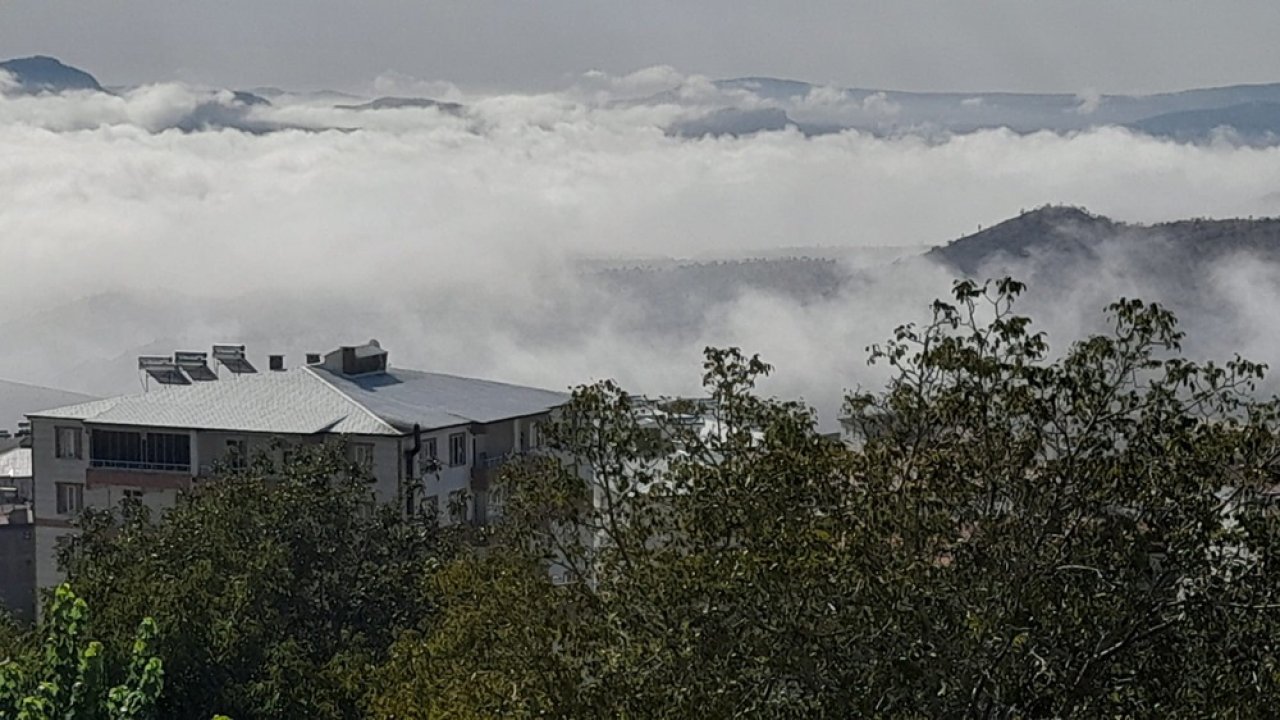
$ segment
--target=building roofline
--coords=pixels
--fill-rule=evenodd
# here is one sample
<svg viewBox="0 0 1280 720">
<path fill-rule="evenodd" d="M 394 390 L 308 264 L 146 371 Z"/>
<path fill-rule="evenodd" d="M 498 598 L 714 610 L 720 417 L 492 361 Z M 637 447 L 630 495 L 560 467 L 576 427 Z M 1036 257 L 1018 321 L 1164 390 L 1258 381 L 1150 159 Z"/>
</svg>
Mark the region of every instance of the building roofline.
<svg viewBox="0 0 1280 720">
<path fill-rule="evenodd" d="M 394 434 L 401 435 L 401 431 L 351 396 L 343 392 L 329 381 L 321 376 L 312 366 L 305 366 L 301 369 L 321 383 L 327 388 L 338 395 L 389 430 Z"/>
</svg>

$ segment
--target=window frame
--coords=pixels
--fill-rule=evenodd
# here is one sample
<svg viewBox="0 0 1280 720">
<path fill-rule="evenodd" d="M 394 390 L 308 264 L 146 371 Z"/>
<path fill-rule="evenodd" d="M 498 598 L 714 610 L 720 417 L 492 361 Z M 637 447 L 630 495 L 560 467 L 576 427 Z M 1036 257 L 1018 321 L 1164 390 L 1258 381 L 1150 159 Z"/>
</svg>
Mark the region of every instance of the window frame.
<svg viewBox="0 0 1280 720">
<path fill-rule="evenodd" d="M 80 483 L 66 482 L 56 482 L 55 487 L 55 509 L 57 514 L 74 516 L 80 514 L 84 508 L 84 501 L 83 497 L 84 485 Z"/>
<path fill-rule="evenodd" d="M 236 470 L 245 470 L 248 466 L 248 449 L 247 442 L 242 438 L 227 438 L 224 445 L 225 449 L 223 459 L 229 469 Z"/>
<path fill-rule="evenodd" d="M 455 467 L 465 466 L 467 462 L 466 432 L 451 433 L 448 438 L 449 446 L 449 467 Z"/>
<path fill-rule="evenodd" d="M 55 425 L 55 459 L 74 459 L 78 460 L 83 458 L 83 442 L 81 429 L 75 426 Z M 64 447 L 64 433 L 70 434 L 70 449 Z"/>
<path fill-rule="evenodd" d="M 467 524 L 471 512 L 469 492 L 465 489 L 458 489 L 448 493 L 448 505 L 447 509 L 449 520 L 451 524 Z"/>
<path fill-rule="evenodd" d="M 372 473 L 375 465 L 376 449 L 375 443 L 371 442 L 354 442 L 349 444 L 349 458 L 367 472 Z M 360 457 L 367 454 L 367 457 Z"/>
<path fill-rule="evenodd" d="M 95 429 L 91 432 L 88 457 L 90 466 L 96 468 L 115 468 L 151 471 L 190 473 L 193 467 L 191 446 L 192 436 L 183 432 Z"/>
</svg>

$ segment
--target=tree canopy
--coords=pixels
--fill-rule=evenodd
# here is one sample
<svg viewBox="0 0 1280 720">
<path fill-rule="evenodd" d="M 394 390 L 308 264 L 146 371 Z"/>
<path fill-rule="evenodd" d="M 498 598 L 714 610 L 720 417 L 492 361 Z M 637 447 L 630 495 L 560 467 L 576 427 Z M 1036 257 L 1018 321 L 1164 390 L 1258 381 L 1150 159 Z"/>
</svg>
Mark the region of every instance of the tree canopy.
<svg viewBox="0 0 1280 720">
<path fill-rule="evenodd" d="M 279 467 L 261 457 L 249 468 L 202 483 L 159 519 L 135 502 L 116 509 L 92 511 L 82 518 L 83 533 L 66 546 L 62 557 L 70 582 L 95 610 L 98 628 L 112 638 L 124 638 L 143 616 L 153 617 L 159 629 L 157 652 L 164 658 L 167 680 L 160 708 L 163 718 L 207 718 L 219 711 L 236 718 L 357 718 L 367 675 L 380 661 L 400 629 L 416 626 L 434 613 L 420 585 L 436 568 L 442 547 L 433 521 L 403 517 L 393 509 L 375 505 L 365 473 L 347 459 L 340 445 L 321 444 L 297 449 L 289 463 Z"/>
<path fill-rule="evenodd" d="M 41 652 L 0 658 L 0 717 L 18 720 L 59 720 L 66 717 L 81 720 L 148 720 L 156 717 L 155 709 L 164 681 L 163 663 L 153 653 L 156 628 L 151 618 L 143 618 L 129 649 L 122 648 L 125 664 L 115 669 L 109 667 L 108 654 L 100 641 L 90 639 L 93 627 L 87 604 L 65 584 L 51 594 L 40 633 Z M 112 686 L 111 674 L 122 674 L 121 682 Z"/>
<path fill-rule="evenodd" d="M 706 351 L 703 400 L 647 401 L 608 381 L 582 386 L 542 432 L 547 447 L 503 468 L 490 508 L 498 525 L 449 533 L 372 503 L 364 477 L 332 447 L 317 446 L 282 471 L 260 467 L 203 484 L 160 519 L 138 507 L 90 514 L 64 557 L 72 585 L 92 606 L 114 668 L 122 668 L 140 618 L 153 617 L 166 681 L 157 712 L 170 718 L 251 717 L 385 718 L 658 717 L 882 718 L 1269 717 L 1280 696 L 1280 608 L 1277 401 L 1257 398 L 1264 367 L 1242 359 L 1203 364 L 1182 356 L 1176 319 L 1164 308 L 1125 298 L 1106 310 L 1107 330 L 1056 351 L 1014 307 L 1022 285 L 1007 279 L 984 285 L 961 281 L 921 325 L 905 325 L 869 354 L 893 376 L 879 392 L 851 392 L 845 400 L 847 443 L 826 433 L 804 403 L 766 397 L 756 388 L 771 366 L 736 349 Z"/>
<path fill-rule="evenodd" d="M 1079 341 L 1058 356 L 1012 307 L 1022 285 L 1004 281 L 986 286 L 960 282 L 953 302 L 935 304 L 929 324 L 904 326 L 871 357 L 891 365 L 895 377 L 883 392 L 850 394 L 846 410 L 860 440 L 854 450 L 819 433 L 812 411 L 796 403 L 760 398 L 752 387 L 770 367 L 735 351 L 708 351 L 705 380 L 713 423 L 692 426 L 677 407 L 661 415 L 609 382 L 582 387 L 548 433 L 553 451 L 509 471 L 507 514 L 493 553 L 460 559 L 431 583 L 441 615 L 397 643 L 375 708 L 380 717 L 1115 717 L 1124 716 L 1265 717 L 1276 702 L 1280 581 L 1272 567 L 1279 526 L 1268 501 L 1277 459 L 1276 404 L 1252 399 L 1264 368 L 1238 358 L 1224 365 L 1194 363 L 1180 356 L 1175 318 L 1159 306 L 1124 299 L 1109 308 L 1110 332 Z M 574 571 L 563 586 L 548 580 L 547 566 Z"/>
</svg>

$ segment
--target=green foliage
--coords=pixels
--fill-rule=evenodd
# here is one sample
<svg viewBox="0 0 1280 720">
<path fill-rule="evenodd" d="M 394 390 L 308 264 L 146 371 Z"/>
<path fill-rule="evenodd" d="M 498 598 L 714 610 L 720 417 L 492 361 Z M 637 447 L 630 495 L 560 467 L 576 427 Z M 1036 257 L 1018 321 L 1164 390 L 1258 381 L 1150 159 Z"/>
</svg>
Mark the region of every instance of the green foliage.
<svg viewBox="0 0 1280 720">
<path fill-rule="evenodd" d="M 248 470 L 204 482 L 159 519 L 136 503 L 115 511 L 89 512 L 82 522 L 83 533 L 64 549 L 62 560 L 72 584 L 90 601 L 108 638 L 121 638 L 140 615 L 153 616 L 161 631 L 157 652 L 164 660 L 168 678 L 159 711 L 164 718 L 208 718 L 215 710 L 240 718 L 359 718 L 365 679 L 402 628 L 413 627 L 434 611 L 420 586 L 433 570 L 442 547 L 433 523 L 400 517 L 394 509 L 375 506 L 367 477 L 347 459 L 340 445 L 317 445 L 299 449 L 290 465 L 276 469 L 259 457 Z"/>
<path fill-rule="evenodd" d="M 1023 286 L 1009 279 L 992 285 L 957 283 L 954 303 L 937 302 L 928 325 L 903 327 L 871 356 L 895 370 L 886 391 L 848 397 L 849 423 L 863 435 L 855 451 L 820 434 L 807 407 L 758 397 L 753 384 L 769 367 L 736 351 L 708 350 L 704 379 L 714 424 L 684 424 L 677 407 L 658 413 L 609 382 L 583 387 L 548 432 L 552 450 L 505 473 L 507 520 L 487 552 L 461 558 L 426 585 L 441 614 L 401 638 L 379 676 L 375 713 L 383 718 L 488 717 L 1268 717 L 1280 696 L 1280 573 L 1280 523 L 1266 492 L 1276 481 L 1278 405 L 1251 399 L 1263 367 L 1238 359 L 1223 365 L 1194 363 L 1178 355 L 1181 336 L 1170 312 L 1127 299 L 1110 307 L 1111 330 L 1052 356 L 1046 339 L 1011 309 Z M 577 582 L 553 585 L 548 570 L 570 569 Z"/>
<path fill-rule="evenodd" d="M 25 663 L 6 661 L 0 664 L 0 717 L 18 720 L 49 720 L 68 718 L 79 720 L 142 720 L 155 717 L 156 702 L 163 688 L 164 674 L 161 660 L 154 656 L 155 623 L 147 617 L 138 628 L 128 655 L 128 665 L 121 683 L 112 687 L 103 643 L 88 640 L 90 630 L 88 605 L 66 585 L 61 585 L 54 593 L 45 614 L 42 652 Z"/>
</svg>

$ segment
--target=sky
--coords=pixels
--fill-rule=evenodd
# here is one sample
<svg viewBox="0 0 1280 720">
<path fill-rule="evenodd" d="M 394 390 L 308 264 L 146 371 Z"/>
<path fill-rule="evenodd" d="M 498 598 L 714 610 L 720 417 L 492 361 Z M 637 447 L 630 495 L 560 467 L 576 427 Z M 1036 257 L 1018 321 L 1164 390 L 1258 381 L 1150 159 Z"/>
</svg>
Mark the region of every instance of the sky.
<svg viewBox="0 0 1280 720">
<path fill-rule="evenodd" d="M 697 394 L 704 346 L 739 346 L 777 365 L 768 393 L 811 401 L 830 423 L 845 390 L 882 383 L 885 371 L 866 366 L 866 350 L 902 323 L 926 319 L 931 300 L 947 295 L 955 274 L 923 260 L 897 262 L 817 299 L 773 288 L 691 285 L 630 297 L 592 262 L 632 263 L 638 258 L 753 258 L 785 252 L 863 252 L 888 247 L 909 256 L 1045 204 L 1072 204 L 1130 223 L 1280 214 L 1280 148 L 1222 138 L 1182 144 L 1108 126 L 1020 134 L 998 128 L 965 134 L 843 132 L 809 138 L 793 129 L 741 137 L 681 138 L 664 131 L 674 122 L 748 97 L 712 86 L 708 78 L 766 74 L 834 84 L 922 90 L 992 89 L 1066 92 L 1082 97 L 1057 111 L 1075 118 L 1098 92 L 1137 92 L 1280 79 L 1280 3 L 1161 0 L 1033 0 L 762 3 L 758 0 L 622 3 L 611 0 L 255 2 L 0 0 L 0 58 L 45 53 L 90 71 L 106 85 L 138 85 L 119 92 L 29 96 L 0 92 L 0 378 L 104 395 L 137 390 L 136 356 L 243 341 L 253 354 L 320 352 L 377 337 L 398 365 L 560 389 L 606 377 L 645 394 Z M 1218 313 L 1188 321 L 1210 350 L 1229 348 L 1276 365 L 1280 335 L 1264 332 L 1280 299 L 1280 270 L 1243 258 L 1204 271 Z M 1098 327 L 1101 308 L 1120 295 L 1160 300 L 1142 258 L 1123 254 L 1047 291 L 1032 290 L 1029 309 L 1062 345 Z M 357 112 L 335 108 L 333 99 L 290 95 L 247 110 L 207 86 L 249 88 L 263 85 L 443 97 L 466 105 L 456 114 L 427 108 Z M 821 85 L 797 102 L 888 113 L 898 112 L 883 96 L 849 99 Z M 210 114 L 288 129 L 263 133 L 178 130 Z M 630 103 L 668 89 L 678 102 Z M 958 99 L 956 113 L 983 111 Z"/>
<path fill-rule="evenodd" d="M 77 0 L 0 0 L 0 56 L 50 54 L 92 71 L 107 85 L 176 81 L 231 87 L 281 86 L 293 89 L 363 89 L 379 76 L 397 74 L 485 89 L 541 89 L 561 87 L 589 69 L 618 75 L 659 64 L 710 77 L 765 75 L 847 86 L 915 90 L 1143 93 L 1213 85 L 1274 81 L 1280 71 L 1280 45 L 1273 38 L 1280 21 L 1280 3 L 1270 0 L 861 0 L 455 0 L 116 0 L 108 3 Z"/>
<path fill-rule="evenodd" d="M 809 138 L 795 131 L 685 140 L 661 130 L 679 108 L 612 102 L 611 87 L 627 93 L 671 72 L 660 69 L 637 76 L 594 76 L 591 91 L 468 95 L 463 116 L 423 108 L 353 113 L 319 101 L 254 108 L 262 120 L 345 129 L 252 134 L 231 130 L 181 132 L 171 128 L 209 96 L 178 82 L 146 86 L 117 95 L 90 93 L 0 98 L 0 290 L 0 378 L 104 395 L 138 390 L 136 356 L 243 341 L 255 357 L 282 351 L 291 359 L 376 337 L 398 365 L 560 389 L 606 377 L 646 394 L 698 394 L 702 348 L 739 345 L 778 366 L 766 392 L 811 401 L 830 423 L 847 388 L 877 386 L 885 372 L 866 366 L 866 348 L 889 337 L 897 324 L 925 319 L 930 301 L 948 294 L 954 274 L 925 262 L 901 262 L 818 299 L 732 284 L 709 293 L 697 281 L 643 297 L 624 294 L 609 276 L 592 273 L 584 258 L 736 257 L 894 246 L 912 254 L 1047 203 L 1071 203 L 1125 221 L 1280 214 L 1280 148 L 1219 143 L 1179 144 L 1111 127 L 1061 134 L 992 130 L 940 138 L 842 133 Z M 1270 361 L 1280 349 L 1276 333 L 1261 332 L 1280 297 L 1280 270 L 1243 261 L 1212 276 L 1222 292 L 1221 315 L 1190 323 L 1248 356 Z M 1062 346 L 1098 325 L 1104 305 L 1122 295 L 1153 298 L 1139 259 L 1123 258 L 1082 275 L 1067 289 L 1033 295 L 1029 310 Z"/>
</svg>

